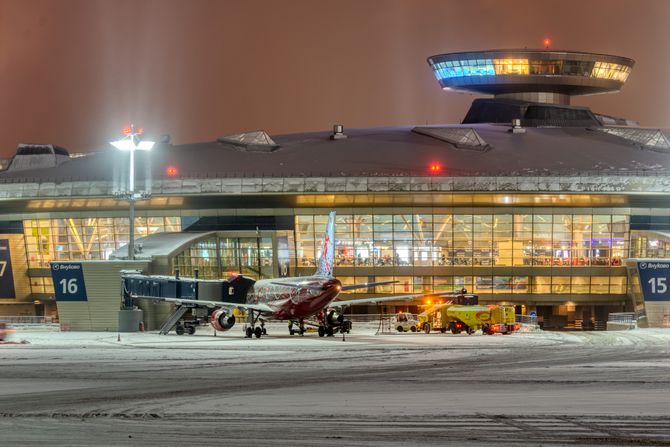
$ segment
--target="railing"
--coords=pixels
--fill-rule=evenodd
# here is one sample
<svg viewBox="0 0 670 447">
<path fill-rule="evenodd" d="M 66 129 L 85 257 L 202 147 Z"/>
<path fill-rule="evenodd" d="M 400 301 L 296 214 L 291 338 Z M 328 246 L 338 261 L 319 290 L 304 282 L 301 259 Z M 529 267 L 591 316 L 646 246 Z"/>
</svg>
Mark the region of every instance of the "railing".
<svg viewBox="0 0 670 447">
<path fill-rule="evenodd" d="M 374 314 L 376 313 L 368 314 L 350 314 L 346 313 L 345 318 L 352 321 L 354 323 L 367 323 L 371 322 L 378 323 L 380 319 L 380 313 Z M 381 319 L 389 318 L 395 316 L 395 314 L 381 314 Z"/>
<path fill-rule="evenodd" d="M 636 320 L 636 316 L 634 312 L 622 312 L 620 313 L 610 313 L 608 316 L 608 322 L 624 323 L 628 323 L 628 324 L 632 323 Z"/>
<path fill-rule="evenodd" d="M 185 174 L 184 178 L 167 180 L 153 180 L 151 191 L 155 197 L 179 194 L 221 193 L 251 194 L 268 193 L 332 193 L 431 192 L 499 192 L 507 194 L 517 191 L 528 192 L 543 191 L 567 193 L 610 192 L 667 192 L 668 185 L 657 181 L 657 177 L 666 177 L 670 174 L 667 170 L 564 172 L 544 170 L 521 170 L 514 172 L 474 172 L 456 171 L 437 177 L 418 172 L 400 172 L 393 174 L 372 172 L 328 173 L 307 173 L 301 176 L 287 177 L 263 174 L 237 173 Z M 0 194 L 1 198 L 52 198 L 85 197 L 109 198 L 118 189 L 113 181 L 86 178 L 86 176 L 64 178 L 52 177 L 0 178 L 0 184 L 4 185 Z M 630 178 L 640 178 L 638 182 L 631 182 Z"/>
<path fill-rule="evenodd" d="M 635 312 L 622 312 L 618 313 L 610 313 L 608 316 L 607 326 L 607 330 L 626 330 L 635 329 L 637 326 L 637 318 Z"/>
<path fill-rule="evenodd" d="M 182 172 L 179 176 L 166 180 L 153 179 L 153 183 L 173 183 L 184 180 L 257 179 L 281 179 L 292 182 L 299 180 L 312 180 L 322 178 L 338 179 L 355 178 L 406 178 L 410 177 L 419 178 L 430 178 L 438 181 L 450 178 L 467 177 L 499 177 L 504 178 L 524 176 L 545 178 L 550 177 L 662 177 L 670 175 L 670 170 L 664 169 L 631 169 L 623 170 L 611 169 L 591 170 L 569 169 L 526 168 L 517 170 L 480 170 L 450 169 L 444 170 L 441 176 L 434 176 L 421 169 L 396 169 L 392 172 L 382 171 L 357 171 L 353 170 L 345 173 L 333 171 L 329 172 L 324 171 L 312 172 L 306 170 L 299 175 L 287 176 L 271 172 L 210 172 L 206 173 L 196 172 Z M 0 178 L 0 184 L 83 182 L 96 181 L 100 184 L 105 183 L 113 184 L 112 180 L 102 180 L 85 175 L 71 176 L 57 176 L 52 174 L 48 176 L 6 177 Z"/>
<path fill-rule="evenodd" d="M 537 324 L 537 316 L 523 315 L 516 314 L 515 319 L 516 323 L 535 325 Z"/>
<path fill-rule="evenodd" d="M 0 322 L 11 324 L 28 324 L 37 325 L 54 324 L 58 322 L 54 317 L 48 316 L 0 316 Z"/>
</svg>

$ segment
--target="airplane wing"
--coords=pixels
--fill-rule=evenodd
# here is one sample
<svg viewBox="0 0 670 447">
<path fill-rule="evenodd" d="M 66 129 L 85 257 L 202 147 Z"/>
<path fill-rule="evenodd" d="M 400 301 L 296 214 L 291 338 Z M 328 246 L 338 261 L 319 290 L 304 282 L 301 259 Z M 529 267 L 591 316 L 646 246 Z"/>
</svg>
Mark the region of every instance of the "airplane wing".
<svg viewBox="0 0 670 447">
<path fill-rule="evenodd" d="M 338 300 L 331 303 L 331 307 L 342 307 L 354 305 L 369 304 L 376 304 L 391 301 L 404 301 L 423 298 L 426 297 L 444 297 L 452 295 L 450 294 L 429 293 L 427 294 L 417 294 L 401 295 L 381 297 L 377 297 L 348 300 Z"/>
<path fill-rule="evenodd" d="M 389 281 L 373 282 L 357 284 L 349 285 L 343 285 L 340 291 L 345 291 L 357 289 L 368 288 L 373 287 L 377 285 L 384 285 L 397 283 L 400 281 L 394 281 L 393 280 Z M 319 289 L 318 287 L 311 287 L 297 283 L 279 282 L 271 282 L 271 284 L 280 286 L 296 288 Z"/>
<path fill-rule="evenodd" d="M 397 283 L 400 281 L 383 281 L 379 282 L 373 282 L 357 284 L 349 285 L 343 285 L 341 289 L 343 291 L 373 287 L 377 285 L 384 285 Z"/>
<path fill-rule="evenodd" d="M 193 305 L 210 308 L 236 308 L 253 310 L 259 312 L 271 313 L 274 310 L 267 305 L 259 303 L 258 304 L 238 303 L 202 300 L 196 299 L 177 298 L 157 297 L 149 296 L 131 295 L 131 298 L 136 299 L 141 299 L 173 303 L 178 305 L 185 304 Z"/>
</svg>

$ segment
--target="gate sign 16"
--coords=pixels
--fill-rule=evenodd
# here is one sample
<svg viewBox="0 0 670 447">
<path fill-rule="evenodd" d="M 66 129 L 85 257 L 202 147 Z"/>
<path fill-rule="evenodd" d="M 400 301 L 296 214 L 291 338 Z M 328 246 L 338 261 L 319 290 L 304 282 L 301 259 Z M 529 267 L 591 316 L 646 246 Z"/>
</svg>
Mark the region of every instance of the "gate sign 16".
<svg viewBox="0 0 670 447">
<path fill-rule="evenodd" d="M 638 270 L 642 289 L 645 301 L 670 301 L 670 260 L 665 261 L 638 261 Z"/>
<path fill-rule="evenodd" d="M 55 293 L 56 301 L 87 301 L 87 297 L 83 274 L 82 263 L 55 262 L 51 264 L 51 270 Z"/>
<path fill-rule="evenodd" d="M 9 239 L 0 239 L 0 298 L 9 299 L 15 298 L 15 292 L 13 275 L 12 270 L 11 257 L 9 243 Z"/>
</svg>

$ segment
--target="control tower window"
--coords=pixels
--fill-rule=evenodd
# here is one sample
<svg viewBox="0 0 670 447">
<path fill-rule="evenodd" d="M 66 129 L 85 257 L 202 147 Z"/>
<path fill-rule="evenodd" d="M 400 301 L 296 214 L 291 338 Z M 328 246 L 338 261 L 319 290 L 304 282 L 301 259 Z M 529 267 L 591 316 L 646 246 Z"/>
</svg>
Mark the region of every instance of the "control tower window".
<svg viewBox="0 0 670 447">
<path fill-rule="evenodd" d="M 561 75 L 561 69 L 562 61 L 540 60 L 530 60 L 529 71 L 531 75 Z"/>
<path fill-rule="evenodd" d="M 567 75 L 584 76 L 589 77 L 593 71 L 594 62 L 584 61 L 566 60 L 563 64 L 563 74 Z"/>
<path fill-rule="evenodd" d="M 497 75 L 525 75 L 529 74 L 529 68 L 528 59 L 493 59 L 494 68 Z"/>
<path fill-rule="evenodd" d="M 616 81 L 625 82 L 630 72 L 630 67 L 624 66 L 620 64 L 613 63 L 599 62 L 595 62 L 591 75 L 592 77 L 616 80 Z"/>
</svg>

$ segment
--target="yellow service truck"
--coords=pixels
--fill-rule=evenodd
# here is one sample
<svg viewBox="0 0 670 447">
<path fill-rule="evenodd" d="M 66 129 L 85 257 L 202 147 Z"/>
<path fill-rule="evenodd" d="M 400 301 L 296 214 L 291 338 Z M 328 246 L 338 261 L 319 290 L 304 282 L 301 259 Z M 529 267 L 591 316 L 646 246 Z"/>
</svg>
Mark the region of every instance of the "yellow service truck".
<svg viewBox="0 0 670 447">
<path fill-rule="evenodd" d="M 484 334 L 492 334 L 496 333 L 509 334 L 519 329 L 515 321 L 515 310 L 513 306 L 499 305 L 472 305 L 443 304 L 430 307 L 419 315 L 419 327 L 428 334 L 432 330 L 438 330 L 443 333 L 450 330 L 454 335 L 463 332 L 470 334 L 481 329 Z"/>
</svg>

